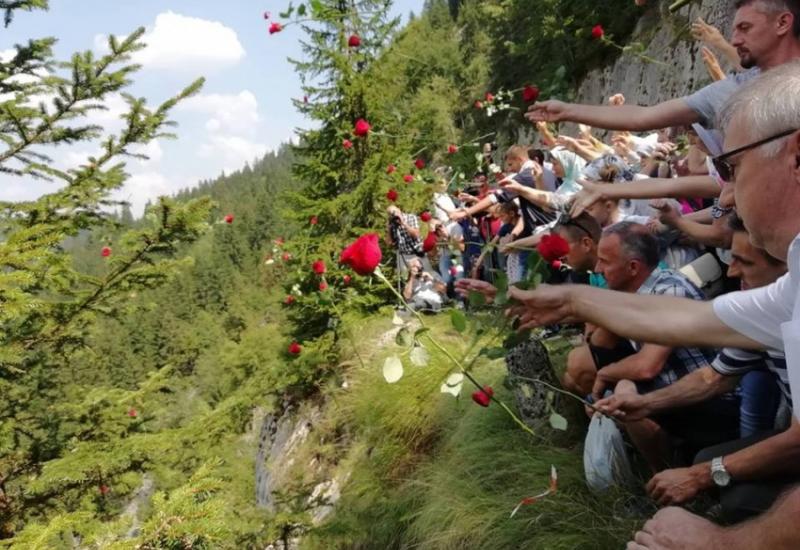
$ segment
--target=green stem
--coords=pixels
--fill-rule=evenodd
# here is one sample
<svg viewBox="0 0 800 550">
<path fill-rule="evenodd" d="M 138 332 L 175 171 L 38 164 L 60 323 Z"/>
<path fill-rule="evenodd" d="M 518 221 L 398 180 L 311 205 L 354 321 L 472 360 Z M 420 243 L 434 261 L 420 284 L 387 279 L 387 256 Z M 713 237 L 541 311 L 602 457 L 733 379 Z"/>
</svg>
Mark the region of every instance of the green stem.
<svg viewBox="0 0 800 550">
<path fill-rule="evenodd" d="M 478 390 L 483 391 L 483 386 L 472 376 L 458 359 L 447 349 L 443 346 L 428 333 L 426 336 L 429 342 L 449 359 L 461 372 Z M 423 328 L 427 328 L 422 315 L 418 312 L 409 307 L 403 296 L 397 291 L 391 283 L 379 269 L 376 269 L 375 274 L 400 300 L 407 310 L 413 314 L 419 321 Z M 489 398 L 502 407 L 513 420 L 525 431 L 535 437 L 535 432 L 528 426 L 504 403 L 493 396 Z"/>
<path fill-rule="evenodd" d="M 596 412 L 613 420 L 619 424 L 619 420 L 609 415 L 594 405 L 589 403 L 579 396 L 552 385 L 540 379 L 535 379 L 514 375 L 513 377 L 517 379 L 537 384 L 540 384 L 551 390 L 576 400 L 585 406 Z"/>
</svg>

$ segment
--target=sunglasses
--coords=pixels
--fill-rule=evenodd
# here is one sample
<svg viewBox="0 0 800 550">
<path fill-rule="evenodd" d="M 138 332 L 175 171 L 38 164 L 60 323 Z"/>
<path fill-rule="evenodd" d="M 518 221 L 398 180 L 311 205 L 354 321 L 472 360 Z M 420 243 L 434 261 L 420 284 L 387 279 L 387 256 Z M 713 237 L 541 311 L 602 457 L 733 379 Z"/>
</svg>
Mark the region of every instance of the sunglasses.
<svg viewBox="0 0 800 550">
<path fill-rule="evenodd" d="M 565 213 L 560 214 L 558 218 L 554 227 L 561 226 L 571 226 L 576 227 L 585 233 L 589 237 L 594 240 L 592 233 L 578 221 L 571 217 L 570 214 L 565 212 Z"/>
<path fill-rule="evenodd" d="M 727 159 L 744 152 L 787 136 L 797 131 L 797 129 L 790 129 L 783 132 L 722 154 L 711 158 L 712 164 L 722 180 L 729 183 L 733 181 L 735 176 L 735 165 L 729 162 Z"/>
</svg>

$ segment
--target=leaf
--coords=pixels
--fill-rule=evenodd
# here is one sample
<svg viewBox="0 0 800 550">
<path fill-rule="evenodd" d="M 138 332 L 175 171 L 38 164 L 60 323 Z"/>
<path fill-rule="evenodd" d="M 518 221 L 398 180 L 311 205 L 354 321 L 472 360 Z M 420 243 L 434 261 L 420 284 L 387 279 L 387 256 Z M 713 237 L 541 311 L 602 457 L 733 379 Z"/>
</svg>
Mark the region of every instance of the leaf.
<svg viewBox="0 0 800 550">
<path fill-rule="evenodd" d="M 386 381 L 391 384 L 398 382 L 403 376 L 403 368 L 402 361 L 397 356 L 391 356 L 386 359 L 383 366 L 383 375 Z"/>
<path fill-rule="evenodd" d="M 568 425 L 567 419 L 556 412 L 554 410 L 549 417 L 549 422 L 552 428 L 557 430 L 564 431 L 567 429 Z"/>
<path fill-rule="evenodd" d="M 560 66 L 559 66 L 555 72 L 555 78 L 559 80 L 565 79 L 564 78 L 566 74 L 566 67 L 562 65 Z"/>
<path fill-rule="evenodd" d="M 497 289 L 498 296 L 505 293 L 508 289 L 508 278 L 506 273 L 497 269 L 494 273 L 494 285 Z"/>
<path fill-rule="evenodd" d="M 408 328 L 404 327 L 398 331 L 395 341 L 398 346 L 404 347 L 408 347 L 412 345 L 414 341 Z"/>
<path fill-rule="evenodd" d="M 430 355 L 426 348 L 419 346 L 415 346 L 411 351 L 409 358 L 413 365 L 420 367 L 428 366 L 430 359 Z"/>
<path fill-rule="evenodd" d="M 405 325 L 405 321 L 395 312 L 393 316 L 392 323 L 395 326 L 403 326 Z"/>
<path fill-rule="evenodd" d="M 449 393 L 455 397 L 459 396 L 462 389 L 464 377 L 463 373 L 455 373 L 450 375 L 442 385 L 440 389 L 441 393 Z"/>
<path fill-rule="evenodd" d="M 486 305 L 486 299 L 484 295 L 479 292 L 472 290 L 474 291 L 470 291 L 468 297 L 470 306 L 474 308 L 482 307 Z"/>
<path fill-rule="evenodd" d="M 414 334 L 414 339 L 418 341 L 421 336 L 429 332 L 430 332 L 430 328 L 426 327 L 422 327 L 422 328 L 417 329 Z"/>
<path fill-rule="evenodd" d="M 300 4 L 297 8 L 297 15 L 300 17 L 304 17 L 306 14 L 306 8 L 305 4 Z"/>
<path fill-rule="evenodd" d="M 320 15 L 322 11 L 323 7 L 321 0 L 310 0 L 310 5 L 312 10 L 312 14 L 316 17 Z"/>
<path fill-rule="evenodd" d="M 541 285 L 543 278 L 541 273 L 536 273 L 533 278 L 533 287 L 535 288 Z"/>
<path fill-rule="evenodd" d="M 467 321 L 466 317 L 462 311 L 453 308 L 450 312 L 450 316 L 451 322 L 456 331 L 462 333 L 466 330 L 467 326 Z"/>
</svg>

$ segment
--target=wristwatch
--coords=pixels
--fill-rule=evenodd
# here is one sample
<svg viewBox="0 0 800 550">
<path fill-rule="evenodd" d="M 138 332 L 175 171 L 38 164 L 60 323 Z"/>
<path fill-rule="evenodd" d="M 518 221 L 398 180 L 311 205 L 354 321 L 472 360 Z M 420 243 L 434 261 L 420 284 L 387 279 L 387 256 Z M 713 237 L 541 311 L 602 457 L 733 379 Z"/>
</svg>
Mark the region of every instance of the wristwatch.
<svg viewBox="0 0 800 550">
<path fill-rule="evenodd" d="M 723 457 L 719 456 L 714 458 L 711 463 L 711 476 L 714 483 L 719 487 L 725 487 L 729 485 L 731 481 L 731 477 L 723 463 Z"/>
</svg>

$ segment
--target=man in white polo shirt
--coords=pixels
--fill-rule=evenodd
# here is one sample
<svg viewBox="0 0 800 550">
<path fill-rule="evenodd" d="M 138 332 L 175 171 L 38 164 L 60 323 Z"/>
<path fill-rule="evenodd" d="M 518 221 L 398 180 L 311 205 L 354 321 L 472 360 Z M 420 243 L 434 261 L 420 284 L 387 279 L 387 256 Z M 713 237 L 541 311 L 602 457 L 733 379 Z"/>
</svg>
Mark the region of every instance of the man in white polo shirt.
<svg viewBox="0 0 800 550">
<path fill-rule="evenodd" d="M 724 180 L 731 182 L 722 200 L 734 203 L 750 234 L 753 243 L 777 258 L 788 261 L 789 273 L 772 285 L 758 289 L 730 294 L 716 299 L 713 303 L 665 297 L 633 295 L 580 286 L 540 287 L 534 291 L 511 290 L 509 294 L 522 304 L 514 309 L 524 326 L 546 325 L 568 318 L 582 319 L 604 327 L 621 336 L 663 345 L 689 345 L 777 350 L 786 352 L 789 380 L 796 401 L 800 395 L 800 215 L 800 62 L 791 62 L 771 70 L 743 86 L 729 99 L 721 115 L 721 126 L 725 134 L 725 154 L 715 158 L 715 165 Z M 628 545 L 630 550 L 800 548 L 800 532 L 793 525 L 800 512 L 800 489 L 790 492 L 760 518 L 726 529 L 676 507 L 660 511 Z M 773 457 L 770 474 L 800 476 L 800 425 L 796 419 L 800 407 L 794 406 L 795 416 L 791 428 L 770 439 L 770 448 L 758 452 Z M 714 474 L 721 478 L 748 479 L 751 459 L 746 452 L 739 452 L 734 462 L 722 460 Z"/>
</svg>

